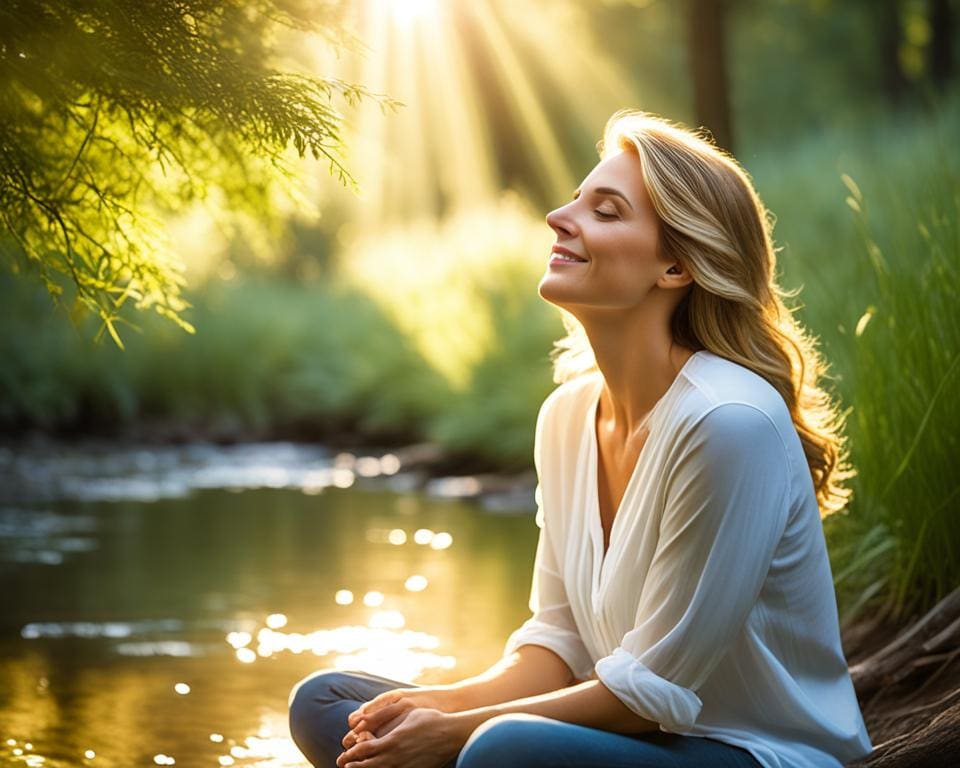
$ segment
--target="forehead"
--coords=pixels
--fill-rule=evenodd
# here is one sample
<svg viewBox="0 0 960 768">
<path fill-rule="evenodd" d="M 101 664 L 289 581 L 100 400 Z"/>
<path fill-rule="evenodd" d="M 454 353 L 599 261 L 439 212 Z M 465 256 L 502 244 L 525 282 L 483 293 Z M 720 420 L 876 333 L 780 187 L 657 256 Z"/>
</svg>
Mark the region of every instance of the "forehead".
<svg viewBox="0 0 960 768">
<path fill-rule="evenodd" d="M 646 197 L 646 192 L 643 180 L 642 164 L 637 154 L 627 150 L 621 150 L 599 162 L 586 177 L 581 186 L 581 190 L 586 192 L 595 187 L 611 187 L 621 190 L 635 205 Z"/>
</svg>

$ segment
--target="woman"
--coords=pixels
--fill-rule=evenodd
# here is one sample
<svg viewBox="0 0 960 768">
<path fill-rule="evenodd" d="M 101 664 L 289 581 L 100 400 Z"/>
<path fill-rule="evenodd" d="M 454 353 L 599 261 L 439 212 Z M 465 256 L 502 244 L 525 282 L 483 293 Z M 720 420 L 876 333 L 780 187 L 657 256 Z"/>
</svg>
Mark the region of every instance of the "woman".
<svg viewBox="0 0 960 768">
<path fill-rule="evenodd" d="M 847 497 L 839 420 L 828 395 L 816 385 L 824 367 L 808 338 L 782 302 L 768 217 L 744 170 L 700 136 L 642 112 L 622 111 L 610 117 L 601 144 L 601 159 L 569 203 L 546 216 L 558 237 L 539 294 L 563 310 L 568 333 L 555 359 L 556 388 L 539 409 L 535 445 L 539 537 L 530 602 L 533 615 L 508 639 L 503 658 L 483 675 L 450 685 L 417 688 L 359 673 L 319 673 L 300 683 L 291 696 L 291 733 L 313 764 L 343 768 L 454 765 L 460 768 L 563 766 L 763 766 L 767 768 L 824 768 L 857 759 L 872 750 L 843 655 L 832 579 L 820 518 L 842 507 Z"/>
</svg>

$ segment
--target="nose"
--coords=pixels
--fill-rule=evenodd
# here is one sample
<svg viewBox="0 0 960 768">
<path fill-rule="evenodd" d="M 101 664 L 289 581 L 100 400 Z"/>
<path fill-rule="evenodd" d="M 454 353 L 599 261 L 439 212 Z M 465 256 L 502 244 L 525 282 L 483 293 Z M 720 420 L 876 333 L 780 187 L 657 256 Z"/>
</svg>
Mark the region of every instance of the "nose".
<svg viewBox="0 0 960 768">
<path fill-rule="evenodd" d="M 558 235 L 573 236 L 576 232 L 576 226 L 572 218 L 569 213 L 569 203 L 556 209 L 548 213 L 546 217 L 546 222 Z"/>
</svg>

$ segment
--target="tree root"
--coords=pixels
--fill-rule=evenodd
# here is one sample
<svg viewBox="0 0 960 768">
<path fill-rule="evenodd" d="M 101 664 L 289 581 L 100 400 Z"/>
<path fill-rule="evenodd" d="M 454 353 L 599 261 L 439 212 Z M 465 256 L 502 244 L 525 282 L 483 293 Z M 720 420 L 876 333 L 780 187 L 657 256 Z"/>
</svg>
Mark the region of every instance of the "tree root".
<svg viewBox="0 0 960 768">
<path fill-rule="evenodd" d="M 848 768 L 953 768 L 960 764 L 960 666 L 955 663 L 960 657 L 960 587 L 952 592 L 889 643 L 849 669 L 859 698 L 867 703 L 863 709 L 873 743 L 877 745 L 870 755 L 848 764 Z"/>
</svg>

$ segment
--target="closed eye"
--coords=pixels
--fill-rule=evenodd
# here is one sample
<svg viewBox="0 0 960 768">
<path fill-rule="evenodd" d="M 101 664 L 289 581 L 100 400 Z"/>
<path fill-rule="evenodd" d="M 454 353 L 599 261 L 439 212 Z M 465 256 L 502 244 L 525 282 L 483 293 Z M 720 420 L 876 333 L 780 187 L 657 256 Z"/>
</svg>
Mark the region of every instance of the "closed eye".
<svg viewBox="0 0 960 768">
<path fill-rule="evenodd" d="M 603 219 L 613 219 L 618 218 L 618 215 L 614 213 L 608 213 L 598 210 L 594 210 L 594 214 Z"/>
</svg>

